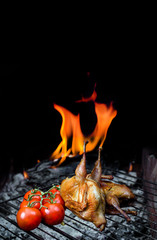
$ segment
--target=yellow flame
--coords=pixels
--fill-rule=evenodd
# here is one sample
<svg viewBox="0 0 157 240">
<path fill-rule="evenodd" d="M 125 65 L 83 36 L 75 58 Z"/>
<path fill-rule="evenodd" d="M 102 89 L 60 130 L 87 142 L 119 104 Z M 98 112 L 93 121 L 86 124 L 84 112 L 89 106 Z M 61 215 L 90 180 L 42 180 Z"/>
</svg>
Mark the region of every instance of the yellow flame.
<svg viewBox="0 0 157 240">
<path fill-rule="evenodd" d="M 84 141 L 88 141 L 88 143 L 86 147 L 86 151 L 88 152 L 94 150 L 97 145 L 102 146 L 106 138 L 107 132 L 108 129 L 114 117 L 116 116 L 117 112 L 113 107 L 112 102 L 109 107 L 105 104 L 95 102 L 97 95 L 95 91 L 95 89 L 91 97 L 87 98 L 81 98 L 83 99 L 76 102 L 84 102 L 93 101 L 95 105 L 95 111 L 97 118 L 97 122 L 95 127 L 92 133 L 88 136 L 84 136 L 81 130 L 80 121 L 80 114 L 76 115 L 75 115 L 65 108 L 56 104 L 54 104 L 54 108 L 61 114 L 62 118 L 62 123 L 60 131 L 60 133 L 62 140 L 56 149 L 51 156 L 51 159 L 57 159 L 61 158 L 59 165 L 65 160 L 68 155 L 72 153 L 73 155 L 74 156 L 78 154 L 82 154 L 83 152 L 83 145 Z M 68 141 L 71 137 L 72 139 L 72 143 L 70 148 L 68 150 Z"/>
<path fill-rule="evenodd" d="M 24 178 L 24 179 L 28 179 L 29 177 L 28 173 L 24 170 L 23 172 Z"/>
</svg>

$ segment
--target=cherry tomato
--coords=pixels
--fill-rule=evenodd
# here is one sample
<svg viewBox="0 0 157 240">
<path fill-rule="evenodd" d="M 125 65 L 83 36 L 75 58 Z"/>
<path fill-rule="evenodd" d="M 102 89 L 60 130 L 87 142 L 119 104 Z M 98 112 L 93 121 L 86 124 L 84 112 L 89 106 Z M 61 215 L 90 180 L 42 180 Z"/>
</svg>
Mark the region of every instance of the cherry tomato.
<svg viewBox="0 0 157 240">
<path fill-rule="evenodd" d="M 20 208 L 25 207 L 31 207 L 39 209 L 40 207 L 40 203 L 38 198 L 33 198 L 32 200 L 28 201 L 24 199 L 20 205 Z"/>
<path fill-rule="evenodd" d="M 35 208 L 25 207 L 21 208 L 20 208 L 18 212 L 16 217 L 18 226 L 22 229 L 26 231 L 29 231 L 35 229 L 40 224 L 42 217 L 42 216 L 39 210 Z"/>
<path fill-rule="evenodd" d="M 42 204 L 44 205 L 46 203 L 58 203 L 62 204 L 62 205 L 65 209 L 65 203 L 63 199 L 60 194 L 56 194 L 54 198 L 50 197 L 48 197 L 44 199 L 43 198 Z"/>
<path fill-rule="evenodd" d="M 41 195 L 40 197 L 41 193 L 40 191 L 37 191 L 33 189 L 31 190 L 30 190 L 24 195 L 24 199 L 27 199 L 31 196 L 29 195 L 33 195 L 31 199 L 35 198 L 38 199 L 39 202 L 41 199 Z"/>
<path fill-rule="evenodd" d="M 43 198 L 42 205 L 44 205 L 46 203 L 51 203 L 51 199 L 53 202 L 53 198 L 49 197 L 48 197 L 44 199 Z"/>
<path fill-rule="evenodd" d="M 49 203 L 45 203 L 44 205 L 45 206 L 41 208 L 41 212 L 44 222 L 49 225 L 55 225 L 59 224 L 63 221 L 65 214 L 65 213 L 64 209 L 62 205 L 58 203 L 52 203 L 54 204 Z"/>
<path fill-rule="evenodd" d="M 53 200 L 54 204 L 56 201 L 56 203 L 60 203 L 65 209 L 65 203 L 63 199 L 60 194 L 56 194 L 54 199 Z"/>
<path fill-rule="evenodd" d="M 56 185 L 56 188 L 54 188 L 53 188 L 48 191 L 53 193 L 53 194 L 57 193 L 55 194 L 60 194 L 60 190 L 58 189 L 56 189 L 60 187 L 59 185 Z"/>
</svg>

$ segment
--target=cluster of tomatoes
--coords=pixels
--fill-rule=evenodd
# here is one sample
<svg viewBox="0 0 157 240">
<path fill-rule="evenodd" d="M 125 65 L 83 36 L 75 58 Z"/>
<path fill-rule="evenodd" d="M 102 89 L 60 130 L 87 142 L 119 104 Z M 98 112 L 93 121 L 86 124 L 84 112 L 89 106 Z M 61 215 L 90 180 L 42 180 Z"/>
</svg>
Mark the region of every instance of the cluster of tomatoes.
<svg viewBox="0 0 157 240">
<path fill-rule="evenodd" d="M 18 225 L 22 230 L 29 231 L 35 229 L 41 223 L 42 219 L 46 224 L 51 225 L 56 225 L 62 223 L 65 215 L 65 206 L 64 201 L 61 196 L 60 193 L 60 187 L 59 185 L 51 187 L 48 191 L 44 192 L 38 189 L 33 189 L 29 191 L 25 194 L 19 210 L 16 217 Z"/>
</svg>

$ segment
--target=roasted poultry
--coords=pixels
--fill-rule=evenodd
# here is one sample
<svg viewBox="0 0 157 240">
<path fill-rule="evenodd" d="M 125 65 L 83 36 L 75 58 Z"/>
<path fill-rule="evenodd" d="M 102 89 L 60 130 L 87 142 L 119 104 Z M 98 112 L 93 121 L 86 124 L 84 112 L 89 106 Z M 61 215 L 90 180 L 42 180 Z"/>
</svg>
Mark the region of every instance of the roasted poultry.
<svg viewBox="0 0 157 240">
<path fill-rule="evenodd" d="M 83 157 L 80 163 L 77 167 L 75 171 L 75 175 L 71 178 L 67 178 L 61 182 L 61 195 L 65 202 L 65 206 L 68 208 L 75 214 L 79 217 L 85 220 L 93 222 L 100 230 L 101 231 L 105 228 L 106 224 L 105 213 L 105 198 L 104 193 L 102 188 L 100 188 L 100 184 L 101 172 L 99 168 L 95 167 L 92 172 L 90 178 L 87 174 L 86 169 L 86 165 L 85 148 L 84 151 Z"/>
<path fill-rule="evenodd" d="M 125 211 L 120 208 L 120 201 L 118 200 L 128 199 L 132 199 L 135 197 L 131 190 L 125 185 L 122 185 L 111 182 L 105 181 L 100 181 L 101 188 L 103 189 L 105 196 L 106 203 L 109 205 L 106 208 L 106 213 L 112 214 L 116 214 L 120 213 L 125 217 L 127 221 L 130 221 L 130 217 L 126 214 L 129 213 L 135 215 L 136 215 L 136 211 L 133 211 L 129 210 Z M 108 207 L 113 207 L 113 209 L 111 208 Z"/>
<path fill-rule="evenodd" d="M 125 185 L 122 185 L 107 181 L 102 181 L 105 179 L 113 179 L 113 177 L 109 175 L 103 175 L 101 174 L 102 170 L 101 166 L 100 157 L 101 148 L 99 148 L 98 159 L 95 164 L 95 166 L 92 172 L 86 177 L 89 178 L 93 178 L 93 176 L 96 172 L 97 174 L 95 175 L 99 175 L 99 177 L 100 187 L 102 188 L 105 195 L 105 197 L 106 203 L 107 203 L 105 212 L 111 214 L 118 214 L 120 213 L 125 217 L 127 221 L 130 221 L 130 219 L 127 213 L 131 214 L 136 215 L 136 211 L 133 211 L 129 210 L 125 211 L 120 208 L 120 202 L 119 200 L 129 199 L 133 199 L 135 197 L 131 190 Z M 110 205 L 110 209 L 109 207 Z"/>
<path fill-rule="evenodd" d="M 120 213 L 129 221 L 130 219 L 126 213 L 135 214 L 137 212 L 129 210 L 126 212 L 120 208 L 119 199 L 130 199 L 134 198 L 134 195 L 129 188 L 125 185 L 116 184 L 108 181 L 104 181 L 104 179 L 112 180 L 114 176 L 109 175 L 102 175 L 102 169 L 101 165 L 100 156 L 101 148 L 99 148 L 99 152 L 98 159 L 95 163 L 95 165 L 91 173 L 87 175 L 86 167 L 85 144 L 84 149 L 83 157 L 80 162 L 75 171 L 75 175 L 71 178 L 67 178 L 61 182 L 61 195 L 65 202 L 65 206 L 71 210 L 75 214 L 79 217 L 85 220 L 93 222 L 101 231 L 105 228 L 106 224 L 105 213 L 115 214 Z M 110 209 L 108 206 L 112 206 L 114 209 Z M 106 202 L 108 204 L 106 209 Z"/>
</svg>

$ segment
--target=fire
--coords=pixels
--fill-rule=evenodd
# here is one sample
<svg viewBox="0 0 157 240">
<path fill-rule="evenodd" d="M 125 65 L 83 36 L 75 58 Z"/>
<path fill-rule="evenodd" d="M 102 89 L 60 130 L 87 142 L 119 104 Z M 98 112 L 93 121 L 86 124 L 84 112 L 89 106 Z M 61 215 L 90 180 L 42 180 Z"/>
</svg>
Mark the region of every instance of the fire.
<svg viewBox="0 0 157 240">
<path fill-rule="evenodd" d="M 82 97 L 82 99 L 75 102 L 85 102 L 94 101 L 94 103 L 97 97 L 97 94 L 95 90 L 95 88 L 92 94 L 89 98 Z M 96 88 L 96 85 L 95 86 Z"/>
<path fill-rule="evenodd" d="M 51 156 L 51 159 L 57 159 L 61 158 L 61 159 L 58 165 L 60 165 L 66 158 L 68 156 L 71 154 L 74 156 L 78 154 L 83 154 L 83 145 L 84 141 L 88 141 L 88 143 L 86 147 L 86 151 L 88 152 L 94 150 L 98 145 L 98 143 L 101 148 L 106 138 L 107 132 L 107 131 L 114 117 L 116 116 L 117 112 L 113 107 L 112 102 L 109 107 L 105 104 L 95 102 L 97 95 L 96 91 L 94 90 L 92 95 L 90 96 L 92 97 L 86 98 L 82 97 L 82 99 L 76 102 L 84 102 L 93 101 L 95 105 L 95 111 L 97 118 L 97 122 L 93 131 L 89 136 L 84 136 L 81 130 L 80 121 L 80 114 L 76 115 L 75 115 L 65 108 L 56 104 L 54 104 L 54 108 L 61 114 L 62 118 L 62 123 L 60 131 L 60 133 L 62 140 L 56 149 Z M 71 139 L 72 137 L 72 143 L 70 148 L 68 148 L 68 140 Z"/>
<path fill-rule="evenodd" d="M 131 172 L 133 169 L 133 164 L 131 163 L 129 164 L 129 168 L 128 172 Z"/>
<path fill-rule="evenodd" d="M 24 179 L 28 179 L 29 177 L 28 173 L 24 170 L 23 172 L 24 178 Z"/>
</svg>

